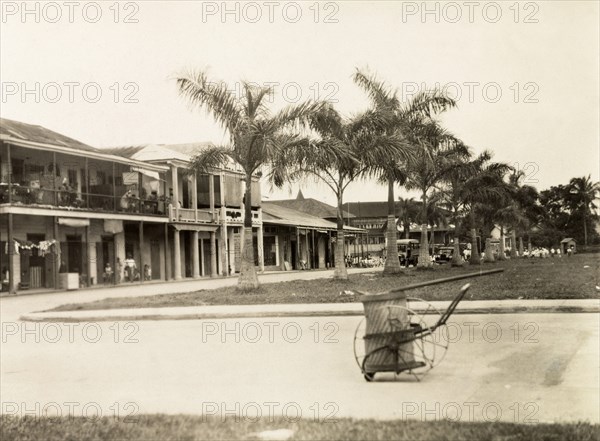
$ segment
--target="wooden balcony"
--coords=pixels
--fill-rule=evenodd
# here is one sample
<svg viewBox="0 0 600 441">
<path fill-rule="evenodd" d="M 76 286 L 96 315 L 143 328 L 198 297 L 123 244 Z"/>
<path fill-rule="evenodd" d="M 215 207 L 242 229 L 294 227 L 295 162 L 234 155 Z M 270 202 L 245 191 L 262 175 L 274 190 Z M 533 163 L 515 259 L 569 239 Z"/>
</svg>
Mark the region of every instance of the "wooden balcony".
<svg viewBox="0 0 600 441">
<path fill-rule="evenodd" d="M 172 205 L 169 205 L 169 220 L 172 222 L 204 223 L 218 223 L 218 216 L 217 212 L 212 212 L 206 209 L 190 209 L 173 207 Z"/>
</svg>

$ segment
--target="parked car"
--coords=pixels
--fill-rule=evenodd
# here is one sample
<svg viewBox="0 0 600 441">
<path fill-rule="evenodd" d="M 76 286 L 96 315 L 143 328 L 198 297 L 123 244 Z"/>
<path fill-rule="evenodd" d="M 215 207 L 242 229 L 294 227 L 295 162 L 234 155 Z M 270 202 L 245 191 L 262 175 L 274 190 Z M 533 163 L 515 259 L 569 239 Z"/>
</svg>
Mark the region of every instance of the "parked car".
<svg viewBox="0 0 600 441">
<path fill-rule="evenodd" d="M 440 247 L 436 255 L 435 261 L 439 263 L 446 263 L 452 260 L 452 256 L 453 258 L 454 248 L 449 246 L 447 247 Z"/>
</svg>

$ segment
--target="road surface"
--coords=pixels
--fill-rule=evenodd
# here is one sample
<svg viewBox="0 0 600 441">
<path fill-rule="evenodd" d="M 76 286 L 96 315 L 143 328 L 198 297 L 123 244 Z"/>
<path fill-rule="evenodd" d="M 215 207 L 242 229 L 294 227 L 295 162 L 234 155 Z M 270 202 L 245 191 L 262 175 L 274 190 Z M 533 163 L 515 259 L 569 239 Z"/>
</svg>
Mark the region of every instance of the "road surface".
<svg viewBox="0 0 600 441">
<path fill-rule="evenodd" d="M 419 382 L 409 375 L 377 374 L 372 384 L 364 380 L 355 362 L 353 352 L 354 331 L 361 317 L 159 321 L 82 323 L 28 323 L 5 320 L 2 324 L 1 378 L 2 412 L 10 414 L 54 414 L 134 416 L 143 413 L 185 413 L 224 416 L 236 413 L 242 418 L 283 416 L 292 420 L 299 416 L 326 421 L 347 416 L 365 418 L 434 420 L 540 422 L 587 420 L 599 423 L 599 351 L 598 314 L 502 314 L 502 315 L 457 315 L 442 339 L 451 341 L 445 360 Z"/>
</svg>

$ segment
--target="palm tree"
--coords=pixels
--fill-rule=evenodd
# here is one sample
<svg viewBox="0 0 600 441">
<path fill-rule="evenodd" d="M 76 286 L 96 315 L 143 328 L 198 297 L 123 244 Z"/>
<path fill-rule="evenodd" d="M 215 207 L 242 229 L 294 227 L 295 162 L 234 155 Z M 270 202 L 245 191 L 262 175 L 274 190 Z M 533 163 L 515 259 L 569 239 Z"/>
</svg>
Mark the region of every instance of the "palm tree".
<svg viewBox="0 0 600 441">
<path fill-rule="evenodd" d="M 517 256 L 516 250 L 517 246 L 517 234 L 519 241 L 519 256 L 523 256 L 523 234 L 528 233 L 530 227 L 542 213 L 538 204 L 539 196 L 537 189 L 531 186 L 522 184 L 521 181 L 526 175 L 522 170 L 515 170 L 509 176 L 509 185 L 512 201 L 506 216 L 510 223 L 511 241 L 513 245 L 511 249 L 511 257 L 513 258 Z"/>
<path fill-rule="evenodd" d="M 358 178 L 366 176 L 375 164 L 389 162 L 403 154 L 404 140 L 395 133 L 386 133 L 383 129 L 387 123 L 386 117 L 381 112 L 369 111 L 349 119 L 344 118 L 330 105 L 326 105 L 320 111 L 313 114 L 309 122 L 310 126 L 320 138 L 292 152 L 284 152 L 279 161 L 279 166 L 272 171 L 279 181 L 287 180 L 291 181 L 310 175 L 316 177 L 332 190 L 337 199 L 337 233 L 335 253 L 335 264 L 334 279 L 348 279 L 344 258 L 344 238 L 343 195 L 347 186 Z"/>
<path fill-rule="evenodd" d="M 447 162 L 443 175 L 442 193 L 444 205 L 451 213 L 451 220 L 455 226 L 453 242 L 454 250 L 452 264 L 456 266 L 462 265 L 459 246 L 460 240 L 459 234 L 462 225 L 466 220 L 470 224 L 471 242 L 471 263 L 479 263 L 480 259 L 477 240 L 477 212 L 481 210 L 481 204 L 485 204 L 499 199 L 503 193 L 501 187 L 501 178 L 509 168 L 506 164 L 491 162 L 492 152 L 485 151 L 471 160 L 470 153 L 461 156 L 457 155 Z"/>
<path fill-rule="evenodd" d="M 354 81 L 367 92 L 375 110 L 392 114 L 386 132 L 390 134 L 396 133 L 406 140 L 400 156 L 391 161 L 374 165 L 373 171 L 379 178 L 380 182 L 388 186 L 388 214 L 386 234 L 386 261 L 383 274 L 392 274 L 401 272 L 398 256 L 394 188 L 395 183 L 403 184 L 407 179 L 409 164 L 418 153 L 418 144 L 414 138 L 415 127 L 431 119 L 432 115 L 442 112 L 451 107 L 455 107 L 455 101 L 440 91 L 436 90 L 429 90 L 420 92 L 404 103 L 399 100 L 397 90 L 392 89 L 372 75 L 357 69 L 354 75 Z"/>
<path fill-rule="evenodd" d="M 238 288 L 243 291 L 257 288 L 259 284 L 255 268 L 252 227 L 252 179 L 265 165 L 269 165 L 280 153 L 308 143 L 308 139 L 290 130 L 305 123 L 307 118 L 321 107 L 321 104 L 309 102 L 294 106 L 288 106 L 275 114 L 271 114 L 265 102 L 274 93 L 271 87 L 258 87 L 243 81 L 243 95 L 238 97 L 223 83 L 211 82 L 204 71 L 192 71 L 176 78 L 179 93 L 194 106 L 207 111 L 226 132 L 229 136 L 230 146 L 218 146 L 204 150 L 194 157 L 189 168 L 191 173 L 205 173 L 211 169 L 222 167 L 232 159 L 240 165 L 244 173 L 245 190 L 244 199 L 244 240 Z"/>
<path fill-rule="evenodd" d="M 588 246 L 588 218 L 594 215 L 594 210 L 598 207 L 594 204 L 594 200 L 597 198 L 596 193 L 600 192 L 600 182 L 593 183 L 591 179 L 591 174 L 586 177 L 579 177 L 571 179 L 568 186 L 570 194 L 573 196 L 571 200 L 572 208 L 581 213 L 583 222 L 584 240 L 584 245 Z"/>
<path fill-rule="evenodd" d="M 413 163 L 405 186 L 409 190 L 419 190 L 421 194 L 422 205 L 420 218 L 421 226 L 421 238 L 417 268 L 431 268 L 433 264 L 429 257 L 429 249 L 427 233 L 427 220 L 428 192 L 441 182 L 447 170 L 447 164 L 457 158 L 468 154 L 468 149 L 462 142 L 450 134 L 435 121 L 430 121 L 420 127 L 415 137 L 421 142 L 422 152 Z"/>
<path fill-rule="evenodd" d="M 418 203 L 414 199 L 413 197 L 405 198 L 399 197 L 400 204 L 399 213 L 399 218 L 398 222 L 402 225 L 403 229 L 403 234 L 405 239 L 409 239 L 410 227 L 411 223 L 413 223 L 417 221 L 420 210 Z"/>
<path fill-rule="evenodd" d="M 440 191 L 435 191 L 429 196 L 429 200 L 427 210 L 427 222 L 431 229 L 430 240 L 429 240 L 431 247 L 431 254 L 433 255 L 435 252 L 435 227 L 438 226 L 447 227 L 447 220 L 446 211 L 441 208 L 440 204 L 442 200 L 442 195 Z"/>
</svg>

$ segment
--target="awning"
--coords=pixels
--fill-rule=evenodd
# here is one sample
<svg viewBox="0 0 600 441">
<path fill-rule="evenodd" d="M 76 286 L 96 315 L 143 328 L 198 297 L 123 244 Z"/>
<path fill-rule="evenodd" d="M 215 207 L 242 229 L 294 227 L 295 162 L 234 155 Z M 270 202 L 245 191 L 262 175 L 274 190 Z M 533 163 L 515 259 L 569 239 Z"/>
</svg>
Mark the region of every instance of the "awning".
<svg viewBox="0 0 600 441">
<path fill-rule="evenodd" d="M 90 223 L 89 219 L 66 218 L 60 218 L 59 216 L 58 220 L 58 224 L 61 225 L 77 228 L 82 227 L 86 227 L 90 225 Z"/>
<path fill-rule="evenodd" d="M 156 180 L 160 179 L 159 173 L 155 171 L 151 171 L 140 167 L 132 166 L 131 167 L 131 171 L 134 172 L 138 172 L 143 174 Z"/>
</svg>

